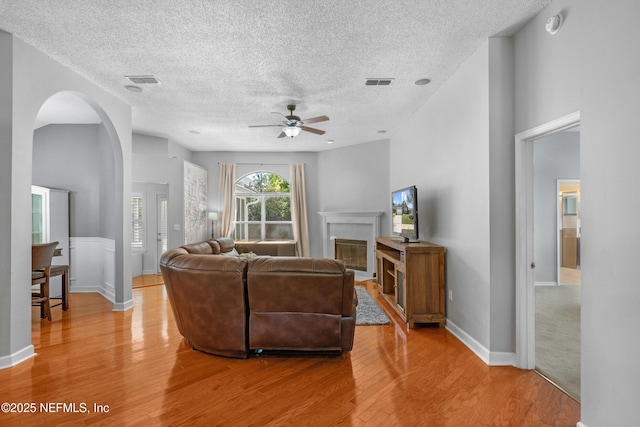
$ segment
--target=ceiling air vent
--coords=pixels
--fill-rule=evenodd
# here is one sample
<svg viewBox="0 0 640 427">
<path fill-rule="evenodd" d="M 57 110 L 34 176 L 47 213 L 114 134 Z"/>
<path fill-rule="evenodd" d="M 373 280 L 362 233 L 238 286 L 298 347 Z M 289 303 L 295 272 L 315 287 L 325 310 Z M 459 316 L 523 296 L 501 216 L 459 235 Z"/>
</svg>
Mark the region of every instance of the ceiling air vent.
<svg viewBox="0 0 640 427">
<path fill-rule="evenodd" d="M 138 84 L 159 84 L 160 82 L 155 76 L 151 75 L 127 75 L 129 76 L 124 76 L 128 79 L 133 83 Z"/>
<path fill-rule="evenodd" d="M 367 78 L 365 84 L 368 86 L 386 86 L 390 85 L 393 79 L 391 78 L 375 78 L 377 79 Z"/>
</svg>

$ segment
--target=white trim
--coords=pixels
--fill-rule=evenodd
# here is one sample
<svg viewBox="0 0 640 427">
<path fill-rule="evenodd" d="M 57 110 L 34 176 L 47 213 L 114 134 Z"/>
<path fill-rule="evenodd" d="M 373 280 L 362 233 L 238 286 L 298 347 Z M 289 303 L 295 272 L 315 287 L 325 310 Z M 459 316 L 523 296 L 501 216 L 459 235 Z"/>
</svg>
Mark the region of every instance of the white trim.
<svg viewBox="0 0 640 427">
<path fill-rule="evenodd" d="M 557 282 L 536 282 L 535 281 L 534 286 L 542 286 L 546 287 L 555 286 L 553 287 L 558 286 L 558 284 Z"/>
<path fill-rule="evenodd" d="M 35 356 L 34 346 L 30 344 L 22 349 L 9 355 L 0 357 L 0 370 L 12 367 L 17 365 Z"/>
<path fill-rule="evenodd" d="M 580 124 L 580 111 L 568 115 L 520 133 L 515 136 L 515 170 L 516 192 L 516 248 L 516 366 L 525 369 L 535 369 L 535 296 L 533 282 L 533 272 L 531 265 L 534 261 L 533 208 L 533 140 L 555 132 L 568 129 Z"/>
<path fill-rule="evenodd" d="M 587 425 L 580 421 L 576 424 L 576 427 L 588 427 Z"/>
<path fill-rule="evenodd" d="M 129 310 L 130 309 L 134 307 L 134 303 L 132 298 L 129 300 L 122 303 L 113 303 L 113 307 L 112 311 L 120 312 Z"/>
<path fill-rule="evenodd" d="M 489 366 L 515 366 L 516 358 L 514 353 L 510 352 L 490 352 L 489 350 L 447 318 L 445 328 L 450 332 L 464 344 L 482 360 L 486 364 Z"/>
</svg>

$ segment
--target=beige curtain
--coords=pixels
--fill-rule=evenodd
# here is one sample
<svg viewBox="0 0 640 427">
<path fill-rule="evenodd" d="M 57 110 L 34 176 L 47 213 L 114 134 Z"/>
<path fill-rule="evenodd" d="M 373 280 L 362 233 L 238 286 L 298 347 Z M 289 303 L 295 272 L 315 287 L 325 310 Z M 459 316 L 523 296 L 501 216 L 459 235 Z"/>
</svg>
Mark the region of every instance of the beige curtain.
<svg viewBox="0 0 640 427">
<path fill-rule="evenodd" d="M 220 236 L 225 237 L 231 237 L 233 230 L 233 225 L 235 210 L 234 190 L 235 188 L 236 165 L 227 163 L 228 164 L 220 164 L 219 173 L 219 203 L 221 204 L 220 227 Z"/>
<path fill-rule="evenodd" d="M 306 257 L 310 257 L 310 250 L 306 200 L 305 177 L 304 164 L 291 164 L 290 169 L 291 210 L 294 236 L 296 243 L 297 251 L 299 256 Z"/>
</svg>

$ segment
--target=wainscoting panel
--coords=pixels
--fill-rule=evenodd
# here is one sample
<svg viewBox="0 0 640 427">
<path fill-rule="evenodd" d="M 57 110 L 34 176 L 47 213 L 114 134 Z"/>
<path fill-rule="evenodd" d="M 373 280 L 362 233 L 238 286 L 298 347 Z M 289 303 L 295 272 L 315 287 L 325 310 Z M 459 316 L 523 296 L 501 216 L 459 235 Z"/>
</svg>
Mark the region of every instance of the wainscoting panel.
<svg viewBox="0 0 640 427">
<path fill-rule="evenodd" d="M 115 241 L 111 239 L 107 239 L 98 237 L 70 237 L 70 255 L 71 259 L 70 268 L 70 292 L 95 292 L 99 293 L 112 302 L 115 302 Z"/>
</svg>

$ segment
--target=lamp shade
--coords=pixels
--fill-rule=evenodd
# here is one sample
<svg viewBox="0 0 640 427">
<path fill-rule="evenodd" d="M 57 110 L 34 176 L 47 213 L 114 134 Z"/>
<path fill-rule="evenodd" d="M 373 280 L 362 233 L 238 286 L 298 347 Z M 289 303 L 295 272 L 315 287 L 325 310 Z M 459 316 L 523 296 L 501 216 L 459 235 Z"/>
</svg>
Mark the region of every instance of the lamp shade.
<svg viewBox="0 0 640 427">
<path fill-rule="evenodd" d="M 218 218 L 218 213 L 216 212 L 209 212 L 208 215 L 208 219 L 212 221 L 216 221 Z"/>
<path fill-rule="evenodd" d="M 300 133 L 301 128 L 296 126 L 286 126 L 288 127 L 284 127 L 283 131 L 285 134 L 287 136 L 292 138 L 296 136 Z"/>
</svg>

